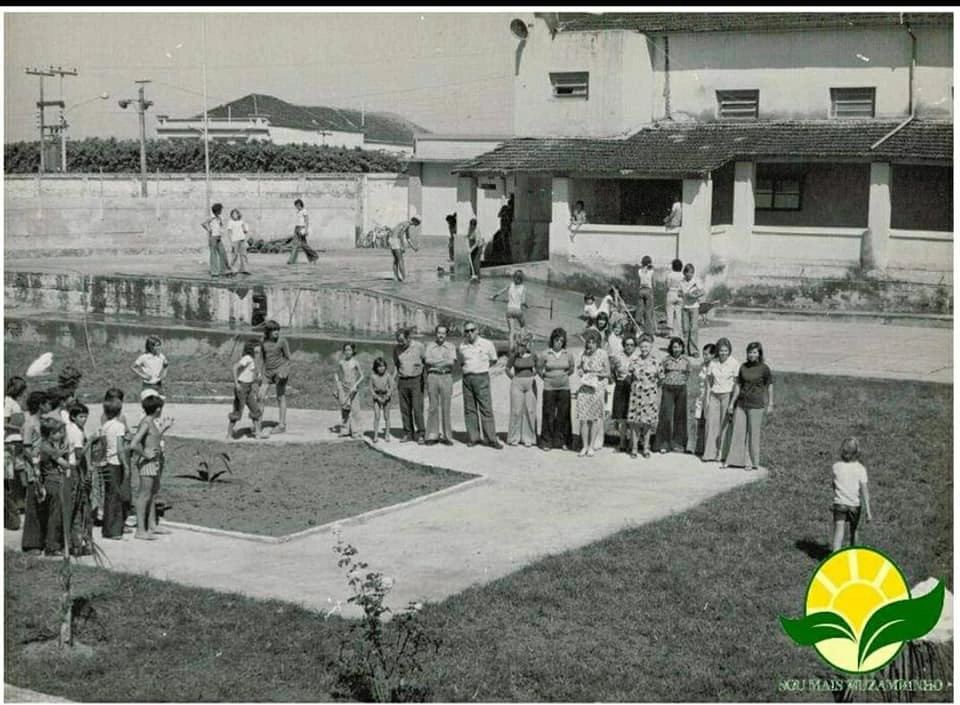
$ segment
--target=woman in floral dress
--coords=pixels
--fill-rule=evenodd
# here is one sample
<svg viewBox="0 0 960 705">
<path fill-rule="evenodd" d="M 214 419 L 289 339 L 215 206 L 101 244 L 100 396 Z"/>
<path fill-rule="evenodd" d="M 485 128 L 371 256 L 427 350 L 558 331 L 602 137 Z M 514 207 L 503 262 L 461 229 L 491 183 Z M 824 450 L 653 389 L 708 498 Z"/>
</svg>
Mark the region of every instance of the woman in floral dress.
<svg viewBox="0 0 960 705">
<path fill-rule="evenodd" d="M 663 368 L 653 356 L 653 339 L 647 333 L 639 338 L 638 355 L 630 366 L 632 382 L 628 414 L 628 420 L 632 429 L 632 444 L 631 457 L 637 457 L 638 436 L 643 435 L 643 457 L 650 458 L 650 438 L 659 421 L 660 397 L 660 387 L 663 377 Z"/>
<path fill-rule="evenodd" d="M 585 347 L 577 366 L 577 371 L 580 383 L 577 395 L 576 411 L 580 423 L 582 446 L 579 456 L 593 457 L 597 432 L 602 434 L 606 385 L 610 374 L 608 357 L 605 351 L 600 349 L 601 335 L 596 329 L 589 329 L 583 334 Z"/>
</svg>

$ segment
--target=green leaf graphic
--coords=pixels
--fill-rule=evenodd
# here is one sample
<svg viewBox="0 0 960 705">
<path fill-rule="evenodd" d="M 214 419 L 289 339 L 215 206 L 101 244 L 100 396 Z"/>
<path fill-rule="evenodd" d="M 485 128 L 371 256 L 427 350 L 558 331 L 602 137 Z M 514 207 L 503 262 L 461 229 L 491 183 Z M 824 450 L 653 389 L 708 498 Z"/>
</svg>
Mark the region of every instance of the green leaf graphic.
<svg viewBox="0 0 960 705">
<path fill-rule="evenodd" d="M 792 620 L 780 616 L 780 620 L 784 631 L 797 643 L 804 646 L 812 645 L 824 640 L 836 638 L 845 638 L 856 642 L 853 630 L 845 619 L 840 615 L 833 612 L 825 611 L 810 614 L 800 619 Z"/>
<path fill-rule="evenodd" d="M 858 665 L 862 667 L 865 660 L 872 654 L 885 646 L 918 638 L 928 633 L 937 623 L 941 615 L 945 590 L 942 580 L 932 591 L 921 597 L 914 599 L 907 599 L 888 604 L 876 611 L 867 622 L 860 639 L 858 651 Z"/>
</svg>

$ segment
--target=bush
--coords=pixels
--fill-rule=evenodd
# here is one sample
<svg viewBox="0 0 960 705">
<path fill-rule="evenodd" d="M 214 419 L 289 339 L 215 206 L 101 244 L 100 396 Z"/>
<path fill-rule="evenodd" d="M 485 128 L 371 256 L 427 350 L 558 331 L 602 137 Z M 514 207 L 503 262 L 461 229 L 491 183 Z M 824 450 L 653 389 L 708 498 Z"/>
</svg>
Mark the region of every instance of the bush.
<svg viewBox="0 0 960 705">
<path fill-rule="evenodd" d="M 396 173 L 405 171 L 405 165 L 396 154 L 313 145 L 282 145 L 260 142 L 235 144 L 211 142 L 209 146 L 210 170 L 219 173 Z M 140 145 L 138 140 L 118 140 L 114 138 L 90 138 L 67 143 L 70 172 L 138 173 L 140 169 Z M 200 173 L 204 171 L 204 153 L 202 141 L 170 140 L 149 140 L 146 145 L 148 171 L 166 173 Z M 5 145 L 5 174 L 37 173 L 39 166 L 39 142 L 17 142 Z"/>
</svg>

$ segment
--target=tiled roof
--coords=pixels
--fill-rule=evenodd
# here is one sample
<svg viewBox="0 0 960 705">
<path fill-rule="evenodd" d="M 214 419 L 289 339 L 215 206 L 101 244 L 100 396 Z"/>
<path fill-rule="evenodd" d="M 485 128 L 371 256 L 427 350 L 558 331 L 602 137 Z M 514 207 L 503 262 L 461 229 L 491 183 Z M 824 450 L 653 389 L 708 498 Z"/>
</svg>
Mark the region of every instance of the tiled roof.
<svg viewBox="0 0 960 705">
<path fill-rule="evenodd" d="M 251 94 L 208 110 L 209 118 L 244 118 L 254 115 L 269 115 L 270 124 L 275 126 L 307 130 L 333 130 L 345 132 L 363 132 L 367 139 L 382 142 L 414 145 L 414 132 L 429 132 L 418 125 L 398 116 L 388 113 L 366 112 L 363 117 L 363 129 L 361 130 L 361 112 L 357 110 L 324 106 L 301 106 L 289 103 L 273 96 L 261 94 Z"/>
<path fill-rule="evenodd" d="M 871 147 L 901 124 L 894 121 L 840 121 L 832 120 L 741 123 L 715 123 L 656 126 L 645 128 L 625 139 L 524 138 L 511 140 L 490 152 L 457 166 L 458 173 L 500 173 L 519 172 L 679 177 L 707 173 L 734 159 L 773 159 L 777 158 L 818 159 L 842 158 L 869 161 L 877 160 L 953 162 L 953 127 L 951 122 L 914 120 L 872 151 Z"/>
<path fill-rule="evenodd" d="M 912 25 L 927 24 L 953 25 L 953 13 L 760 13 L 676 13 L 559 13 L 559 31 L 634 30 L 649 34 L 672 32 L 817 30 L 855 28 L 900 25 L 901 21 Z"/>
</svg>

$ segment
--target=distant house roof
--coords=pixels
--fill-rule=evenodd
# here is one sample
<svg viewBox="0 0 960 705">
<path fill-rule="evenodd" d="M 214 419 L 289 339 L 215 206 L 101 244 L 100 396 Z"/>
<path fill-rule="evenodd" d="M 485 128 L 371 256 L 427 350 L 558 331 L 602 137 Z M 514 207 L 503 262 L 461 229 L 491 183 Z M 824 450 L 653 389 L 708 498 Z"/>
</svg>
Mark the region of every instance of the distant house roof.
<svg viewBox="0 0 960 705">
<path fill-rule="evenodd" d="M 494 150 L 458 165 L 455 171 L 459 173 L 491 173 L 534 172 L 560 174 L 602 174 L 678 178 L 708 173 L 734 159 L 847 159 L 861 161 L 953 163 L 953 124 L 947 121 L 913 121 L 892 135 L 888 136 L 901 123 L 892 121 L 842 121 L 830 120 L 751 123 L 714 123 L 682 125 L 661 125 L 643 129 L 625 139 L 526 138 L 510 140 Z M 885 137 L 875 149 L 870 148 Z"/>
<path fill-rule="evenodd" d="M 261 94 L 251 94 L 211 109 L 207 113 L 210 118 L 247 118 L 253 116 L 267 116 L 272 126 L 309 130 L 334 130 L 344 132 L 362 132 L 370 141 L 414 145 L 414 134 L 429 132 L 424 128 L 395 114 L 378 112 L 365 112 L 362 119 L 360 110 L 322 106 L 302 106 L 289 103 L 273 96 Z"/>
<path fill-rule="evenodd" d="M 862 28 L 897 25 L 907 23 L 912 25 L 937 24 L 953 26 L 953 13 L 788 13 L 784 12 L 698 13 L 675 12 L 671 13 L 559 13 L 559 31 L 633 30 L 648 34 L 663 33 L 737 31 L 772 31 Z"/>
</svg>

